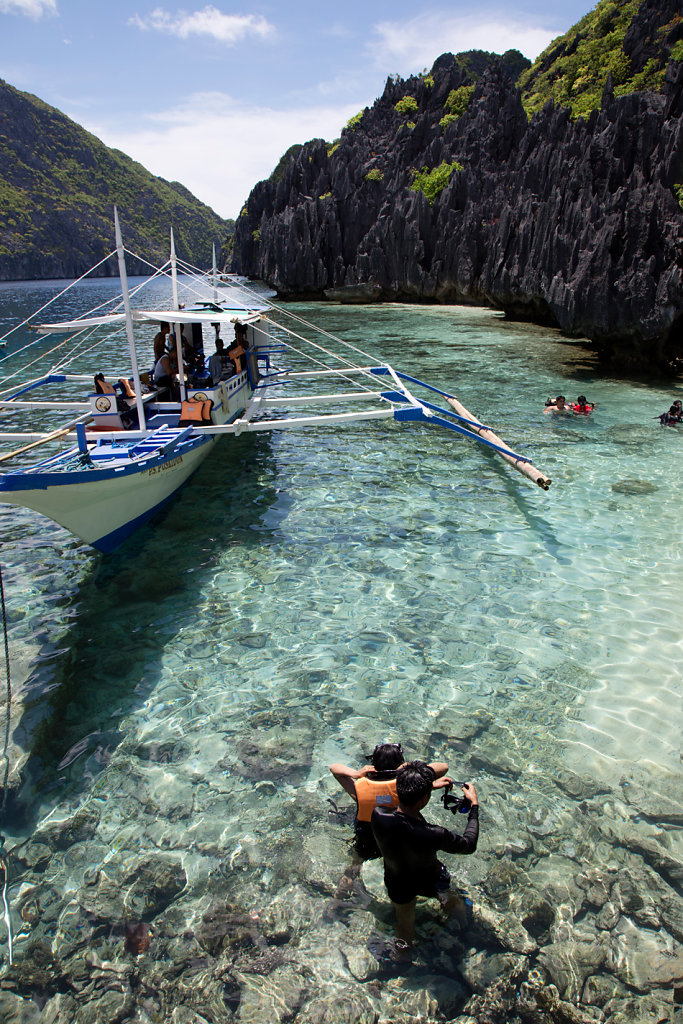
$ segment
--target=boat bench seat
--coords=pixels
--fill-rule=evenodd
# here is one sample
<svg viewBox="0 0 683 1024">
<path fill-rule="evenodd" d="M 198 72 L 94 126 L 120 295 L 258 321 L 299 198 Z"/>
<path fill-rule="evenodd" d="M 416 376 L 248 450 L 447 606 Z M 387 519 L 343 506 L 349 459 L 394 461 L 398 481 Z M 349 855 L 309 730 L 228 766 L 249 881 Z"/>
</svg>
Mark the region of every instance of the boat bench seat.
<svg viewBox="0 0 683 1024">
<path fill-rule="evenodd" d="M 170 428 L 178 426 L 178 422 L 180 417 L 179 413 L 172 414 L 161 412 L 153 415 L 147 418 L 146 424 L 148 428 L 158 428 L 162 426 L 167 426 Z"/>
</svg>

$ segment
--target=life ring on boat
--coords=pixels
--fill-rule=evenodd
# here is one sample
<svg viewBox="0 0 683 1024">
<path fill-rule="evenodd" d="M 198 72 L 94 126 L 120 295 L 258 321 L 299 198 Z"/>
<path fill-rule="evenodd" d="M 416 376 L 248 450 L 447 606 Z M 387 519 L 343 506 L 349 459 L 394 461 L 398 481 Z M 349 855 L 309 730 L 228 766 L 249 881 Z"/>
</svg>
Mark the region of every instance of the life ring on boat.
<svg viewBox="0 0 683 1024">
<path fill-rule="evenodd" d="M 95 401 L 95 407 L 99 412 L 104 413 L 110 411 L 112 403 L 110 399 L 106 395 L 102 395 L 97 397 Z"/>
</svg>

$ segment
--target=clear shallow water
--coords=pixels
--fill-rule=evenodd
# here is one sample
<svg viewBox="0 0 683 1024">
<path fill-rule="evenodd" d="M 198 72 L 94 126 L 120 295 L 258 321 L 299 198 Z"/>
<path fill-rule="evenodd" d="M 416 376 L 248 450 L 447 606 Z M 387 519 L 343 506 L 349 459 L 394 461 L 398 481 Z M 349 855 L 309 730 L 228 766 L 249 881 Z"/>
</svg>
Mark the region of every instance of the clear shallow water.
<svg viewBox="0 0 683 1024">
<path fill-rule="evenodd" d="M 661 807 L 680 786 L 681 684 L 681 429 L 661 429 L 656 419 L 682 388 L 599 377 L 589 351 L 547 329 L 508 323 L 489 310 L 459 308 L 298 306 L 296 311 L 406 371 L 456 393 L 464 404 L 554 479 L 546 494 L 475 445 L 437 430 L 381 423 L 225 440 L 169 509 L 113 556 L 101 557 L 33 513 L 0 506 L 3 576 L 9 613 L 14 699 L 11 771 L 23 781 L 7 803 L 7 849 L 44 837 L 79 810 L 97 823 L 84 836 L 21 876 L 9 891 L 16 908 L 33 886 L 56 894 L 49 942 L 66 956 L 74 947 L 72 916 L 84 908 L 111 923 L 141 914 L 130 878 L 139 863 L 169 856 L 187 878 L 156 923 L 165 958 L 186 955 L 216 899 L 265 922 L 262 933 L 291 959 L 267 972 L 249 968 L 226 1005 L 242 1019 L 280 1019 L 273 1008 L 289 989 L 292 966 L 320 958 L 316 987 L 331 999 L 352 985 L 359 1000 L 374 975 L 356 962 L 370 933 L 391 931 L 391 919 L 375 864 L 365 868 L 366 885 L 375 898 L 352 909 L 350 920 L 325 919 L 324 911 L 347 861 L 348 828 L 328 816 L 328 798 L 347 806 L 326 768 L 334 760 L 358 766 L 379 739 L 402 739 L 408 755 L 448 759 L 453 776 L 476 780 L 482 804 L 482 836 L 476 857 L 451 863 L 459 883 L 504 913 L 513 893 L 556 893 L 552 941 L 563 939 L 570 897 L 556 895 L 580 870 L 605 869 L 619 850 L 652 840 L 681 860 L 681 834 Z M 592 418 L 559 422 L 542 414 L 545 397 L 562 392 L 598 403 Z M 500 897 L 490 881 L 507 847 L 529 843 L 524 872 Z M 3 317 L 34 308 L 44 286 L 1 286 Z M 422 943 L 448 943 L 426 903 L 420 922 Z M 17 918 L 14 950 L 19 958 L 42 926 Z M 650 922 L 654 960 L 676 949 L 672 935 Z M 620 842 L 587 827 L 590 809 L 612 821 Z M 582 910 L 571 940 L 600 936 L 600 927 Z M 389 983 L 370 997 L 387 1014 L 394 996 Z M 111 293 L 113 284 L 98 281 L 85 286 L 95 295 Z M 431 986 L 416 967 L 412 989 L 426 993 Z M 428 816 L 444 825 L 454 823 L 436 803 Z M 95 911 L 83 895 L 99 877 Z M 121 937 L 110 945 L 107 956 L 122 957 Z M 647 882 L 661 903 L 660 877 Z M 453 1009 L 437 994 L 441 1017 Z"/>
</svg>

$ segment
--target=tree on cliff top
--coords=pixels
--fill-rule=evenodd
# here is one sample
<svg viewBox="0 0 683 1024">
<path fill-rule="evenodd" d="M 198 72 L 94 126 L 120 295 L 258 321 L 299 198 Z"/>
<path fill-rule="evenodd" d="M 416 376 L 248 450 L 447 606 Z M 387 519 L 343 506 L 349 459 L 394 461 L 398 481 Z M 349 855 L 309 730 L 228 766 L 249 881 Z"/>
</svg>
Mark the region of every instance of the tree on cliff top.
<svg viewBox="0 0 683 1024">
<path fill-rule="evenodd" d="M 611 73 L 615 96 L 643 90 L 660 91 L 663 85 L 666 66 L 670 59 L 683 61 L 683 23 L 679 0 L 600 0 L 596 7 L 568 32 L 553 41 L 528 70 L 522 72 L 518 82 L 528 115 L 538 112 L 548 99 L 571 110 L 573 116 L 585 116 L 600 107 L 603 90 Z"/>
</svg>

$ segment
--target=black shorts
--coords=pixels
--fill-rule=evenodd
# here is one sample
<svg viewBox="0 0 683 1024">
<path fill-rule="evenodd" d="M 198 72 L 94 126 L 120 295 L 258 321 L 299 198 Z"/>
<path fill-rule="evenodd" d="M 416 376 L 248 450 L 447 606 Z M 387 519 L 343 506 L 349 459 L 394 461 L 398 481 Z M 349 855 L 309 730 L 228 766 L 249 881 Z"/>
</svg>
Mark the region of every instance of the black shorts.
<svg viewBox="0 0 683 1024">
<path fill-rule="evenodd" d="M 397 904 L 406 904 L 412 902 L 418 895 L 429 898 L 436 897 L 441 893 L 448 890 L 451 881 L 449 873 L 444 865 L 440 863 L 440 872 L 437 877 L 429 880 L 422 881 L 413 877 L 408 879 L 387 877 L 386 871 L 384 879 L 387 892 L 391 901 Z"/>
<path fill-rule="evenodd" d="M 354 836 L 353 847 L 358 856 L 363 860 L 371 860 L 379 858 L 381 855 L 376 843 L 371 827 L 369 822 L 360 822 L 356 821 L 354 829 Z"/>
</svg>

